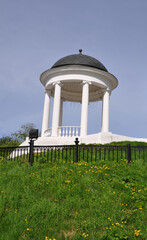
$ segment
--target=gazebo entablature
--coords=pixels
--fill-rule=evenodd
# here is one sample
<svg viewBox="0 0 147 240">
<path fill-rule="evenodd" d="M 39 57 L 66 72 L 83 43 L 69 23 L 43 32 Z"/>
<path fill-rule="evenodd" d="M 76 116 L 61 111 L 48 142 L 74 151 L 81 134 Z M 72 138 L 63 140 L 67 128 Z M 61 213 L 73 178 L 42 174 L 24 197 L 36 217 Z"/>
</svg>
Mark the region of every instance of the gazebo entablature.
<svg viewBox="0 0 147 240">
<path fill-rule="evenodd" d="M 41 75 L 40 80 L 45 88 L 45 97 L 43 118 L 42 127 L 42 137 L 47 136 L 55 137 L 66 136 L 70 137 L 73 136 L 87 136 L 88 116 L 88 102 L 103 101 L 102 116 L 102 132 L 109 132 L 109 98 L 113 89 L 118 85 L 118 80 L 111 74 L 102 70 L 87 66 L 75 65 L 70 65 L 68 66 L 61 66 L 56 68 L 52 68 L 46 71 Z M 81 126 L 62 126 L 62 119 L 63 103 L 64 101 L 81 102 L 82 106 L 81 111 Z M 50 97 L 54 97 L 54 102 L 52 120 L 52 128 L 48 129 L 49 124 L 50 102 Z"/>
<path fill-rule="evenodd" d="M 95 69 L 91 67 L 83 66 L 68 66 L 64 67 L 58 67 L 58 69 L 50 69 L 46 71 L 41 75 L 40 79 L 46 90 L 51 90 L 51 96 L 54 97 L 54 85 L 57 81 L 63 84 L 62 91 L 63 95 L 65 95 L 65 99 L 66 99 L 66 95 L 70 96 L 73 95 L 74 97 L 73 90 L 74 87 L 76 98 L 78 94 L 79 95 L 81 96 L 82 93 L 81 88 L 82 90 L 82 85 L 78 84 L 85 81 L 90 83 L 90 93 L 89 91 L 90 96 L 89 101 L 95 101 L 99 100 L 99 94 L 97 93 L 103 93 L 105 89 L 109 89 L 111 93 L 111 91 L 118 85 L 118 82 L 116 78 L 111 74 L 98 69 Z M 78 98 L 77 102 L 81 102 L 81 97 L 80 97 L 80 101 Z M 71 87 L 72 91 L 70 93 L 70 89 Z M 72 100 L 76 102 L 76 99 Z M 97 96 L 94 97 L 93 94 Z M 70 101 L 72 101 L 71 97 Z M 68 99 L 66 100 L 69 101 Z"/>
</svg>

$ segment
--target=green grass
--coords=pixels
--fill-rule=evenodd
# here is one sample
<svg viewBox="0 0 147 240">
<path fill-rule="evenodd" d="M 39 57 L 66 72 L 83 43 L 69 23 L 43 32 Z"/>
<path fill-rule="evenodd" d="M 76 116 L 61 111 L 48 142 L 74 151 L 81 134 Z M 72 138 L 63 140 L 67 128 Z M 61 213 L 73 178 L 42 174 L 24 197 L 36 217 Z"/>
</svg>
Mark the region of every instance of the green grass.
<svg viewBox="0 0 147 240">
<path fill-rule="evenodd" d="M 20 161 L 10 162 L 6 160 L 1 160 L 0 171 L 0 240 L 54 240 L 68 239 L 79 240 L 85 239 L 94 240 L 122 240 L 147 239 L 146 214 L 146 193 L 147 187 L 145 182 L 146 178 L 147 163 L 140 160 L 128 164 L 126 160 L 120 160 L 119 163 L 111 161 L 102 161 L 91 163 L 87 163 L 83 162 L 75 164 L 69 163 L 38 163 L 34 163 L 33 167 L 29 167 L 29 163 L 24 163 Z"/>
<path fill-rule="evenodd" d="M 113 142 L 105 144 L 93 144 L 96 145 L 128 145 L 129 144 L 135 146 L 146 146 L 147 144 L 147 142 L 132 141 L 121 141 L 117 142 Z M 81 145 L 86 145 L 84 144 L 83 144 Z M 91 145 L 90 143 L 89 145 Z"/>
</svg>

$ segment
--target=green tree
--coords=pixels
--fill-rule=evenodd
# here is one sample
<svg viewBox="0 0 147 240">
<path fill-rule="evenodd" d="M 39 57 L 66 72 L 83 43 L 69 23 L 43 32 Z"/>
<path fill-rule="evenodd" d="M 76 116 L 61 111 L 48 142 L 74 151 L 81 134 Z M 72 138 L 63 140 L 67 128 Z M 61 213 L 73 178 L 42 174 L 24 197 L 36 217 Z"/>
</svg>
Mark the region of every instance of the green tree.
<svg viewBox="0 0 147 240">
<path fill-rule="evenodd" d="M 21 142 L 16 139 L 14 139 L 10 136 L 6 136 L 1 138 L 0 139 L 0 147 L 9 147 L 18 146 L 20 143 Z"/>
<path fill-rule="evenodd" d="M 29 135 L 29 131 L 32 129 L 35 129 L 36 128 L 35 124 L 31 123 L 26 123 L 28 124 L 21 125 L 20 129 L 17 131 L 13 133 L 9 136 L 5 136 L 1 138 L 0 139 L 0 147 L 19 146 L 24 140 L 25 142 L 26 137 L 30 136 Z M 40 137 L 41 133 L 39 130 L 39 135 Z"/>
<path fill-rule="evenodd" d="M 29 135 L 29 131 L 32 129 L 37 128 L 34 126 L 36 125 L 32 123 L 29 123 L 22 125 L 20 129 L 21 130 L 16 131 L 16 132 L 11 134 L 11 137 L 16 140 L 22 142 L 26 139 L 26 137 L 30 136 Z"/>
</svg>

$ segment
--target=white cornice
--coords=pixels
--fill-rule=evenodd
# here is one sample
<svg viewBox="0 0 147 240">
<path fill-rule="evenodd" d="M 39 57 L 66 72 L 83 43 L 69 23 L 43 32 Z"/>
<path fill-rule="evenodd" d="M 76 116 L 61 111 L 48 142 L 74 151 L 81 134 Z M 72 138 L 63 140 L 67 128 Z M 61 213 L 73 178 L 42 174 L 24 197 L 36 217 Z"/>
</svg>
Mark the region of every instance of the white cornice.
<svg viewBox="0 0 147 240">
<path fill-rule="evenodd" d="M 46 71 L 41 74 L 40 79 L 41 83 L 45 86 L 50 81 L 57 78 L 59 79 L 60 78 L 63 80 L 62 76 L 69 75 L 75 75 L 75 79 L 76 77 L 76 75 L 81 75 L 94 78 L 96 79 L 100 79 L 105 83 L 109 85 L 111 85 L 111 90 L 112 90 L 117 87 L 118 83 L 118 81 L 116 77 L 109 73 L 101 70 L 90 67 L 84 66 L 74 65 L 70 65 L 72 66 L 64 66 L 51 69 L 50 69 Z M 83 80 L 85 80 L 84 78 Z"/>
</svg>

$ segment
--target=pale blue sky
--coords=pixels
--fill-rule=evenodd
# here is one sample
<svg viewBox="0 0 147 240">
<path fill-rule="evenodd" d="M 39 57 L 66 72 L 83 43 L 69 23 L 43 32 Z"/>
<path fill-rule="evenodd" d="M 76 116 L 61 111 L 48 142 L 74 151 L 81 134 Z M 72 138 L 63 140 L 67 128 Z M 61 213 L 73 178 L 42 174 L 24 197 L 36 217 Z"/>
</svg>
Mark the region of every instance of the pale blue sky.
<svg viewBox="0 0 147 240">
<path fill-rule="evenodd" d="M 0 137 L 5 136 L 19 129 L 22 124 L 31 122 L 35 124 L 37 128 L 41 129 L 44 100 L 44 89 L 39 79 L 41 73 L 49 68 L 59 59 L 67 55 L 78 53 L 79 48 L 83 48 L 83 53 L 95 57 L 104 64 L 108 71 L 117 77 L 119 82 L 118 86 L 112 93 L 110 100 L 110 131 L 113 133 L 136 137 L 147 137 L 147 76 L 146 72 L 147 66 L 147 0 L 141 0 L 60 0 L 0 0 L 0 103 Z M 101 117 L 101 103 L 95 104 L 89 104 L 89 118 L 88 129 L 89 133 L 95 133 L 100 131 Z M 64 114 L 63 125 L 71 124 L 76 125 L 80 125 L 80 105 L 66 103 L 64 107 Z"/>
</svg>

